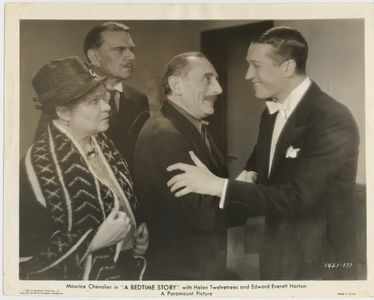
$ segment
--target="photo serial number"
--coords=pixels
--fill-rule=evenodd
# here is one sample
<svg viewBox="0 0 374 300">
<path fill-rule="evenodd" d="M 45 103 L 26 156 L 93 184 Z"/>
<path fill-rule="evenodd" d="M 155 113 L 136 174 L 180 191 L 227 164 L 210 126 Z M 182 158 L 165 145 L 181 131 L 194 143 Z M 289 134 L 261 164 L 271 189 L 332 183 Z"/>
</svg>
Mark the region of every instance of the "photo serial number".
<svg viewBox="0 0 374 300">
<path fill-rule="evenodd" d="M 353 266 L 352 262 L 336 263 L 338 262 L 326 262 L 324 265 L 324 267 L 328 269 L 345 268 L 351 268 Z"/>
</svg>

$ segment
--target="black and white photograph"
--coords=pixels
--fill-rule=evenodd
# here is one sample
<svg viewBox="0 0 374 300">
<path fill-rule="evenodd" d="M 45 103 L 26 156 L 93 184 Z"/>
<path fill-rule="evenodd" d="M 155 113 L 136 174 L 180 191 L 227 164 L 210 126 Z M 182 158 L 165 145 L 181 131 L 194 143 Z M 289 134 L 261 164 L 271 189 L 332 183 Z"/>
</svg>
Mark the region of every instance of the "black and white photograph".
<svg viewBox="0 0 374 300">
<path fill-rule="evenodd" d="M 165 5 L 143 15 L 143 6 L 115 6 L 93 6 L 89 17 L 79 14 L 86 6 L 82 6 L 62 6 L 59 14 L 44 4 L 44 17 L 18 15 L 15 46 L 5 52 L 6 70 L 12 69 L 13 77 L 6 77 L 5 139 L 13 140 L 6 146 L 5 169 L 13 174 L 3 176 L 14 184 L 5 190 L 5 228 L 12 228 L 11 234 L 4 231 L 4 255 L 11 257 L 5 265 L 4 278 L 6 290 L 12 295 L 188 296 L 203 297 L 270 295 L 304 296 L 313 288 L 315 295 L 324 295 L 324 288 L 337 283 L 328 296 L 364 296 L 369 289 L 370 271 L 367 180 L 368 112 L 365 108 L 368 92 L 368 26 L 373 20 L 358 12 L 354 16 L 316 17 L 316 6 L 310 5 L 310 16 L 291 12 L 289 17 L 266 17 L 266 6 L 258 5 L 259 16 L 242 17 L 256 5 L 221 8 L 219 14 L 210 13 L 207 17 L 192 17 L 192 7 Z M 10 55 L 17 60 L 13 66 L 6 65 Z M 16 116 L 10 124 L 7 115 Z M 6 99 L 10 94 L 19 99 Z"/>
</svg>

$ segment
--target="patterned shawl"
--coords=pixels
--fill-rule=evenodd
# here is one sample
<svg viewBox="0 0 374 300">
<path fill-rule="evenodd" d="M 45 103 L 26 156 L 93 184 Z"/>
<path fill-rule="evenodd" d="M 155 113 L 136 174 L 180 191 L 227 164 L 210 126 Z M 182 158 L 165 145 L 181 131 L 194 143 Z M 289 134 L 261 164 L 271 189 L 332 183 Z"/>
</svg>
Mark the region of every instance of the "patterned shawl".
<svg viewBox="0 0 374 300">
<path fill-rule="evenodd" d="M 25 166 L 28 179 L 35 198 L 45 209 L 49 217 L 53 233 L 42 250 L 26 262 L 21 264 L 21 272 L 25 273 L 27 279 L 51 279 L 86 280 L 119 280 L 121 271 L 115 264 L 118 253 L 116 245 L 101 249 L 90 254 L 87 250 L 99 226 L 114 207 L 118 207 L 118 199 L 110 189 L 93 175 L 93 173 L 79 144 L 56 122 L 51 122 L 47 130 L 29 149 L 25 158 Z M 126 211 L 134 227 L 136 223 L 133 213 L 138 206 L 127 166 L 110 140 L 103 133 L 91 138 L 107 170 L 125 202 Z M 144 271 L 143 267 L 140 277 Z"/>
</svg>

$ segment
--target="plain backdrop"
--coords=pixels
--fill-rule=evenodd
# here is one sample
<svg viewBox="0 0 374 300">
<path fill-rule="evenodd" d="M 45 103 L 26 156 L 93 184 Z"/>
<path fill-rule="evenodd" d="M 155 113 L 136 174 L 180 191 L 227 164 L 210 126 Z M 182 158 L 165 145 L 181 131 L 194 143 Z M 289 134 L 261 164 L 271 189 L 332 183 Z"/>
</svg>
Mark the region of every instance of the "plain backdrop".
<svg viewBox="0 0 374 300">
<path fill-rule="evenodd" d="M 357 122 L 361 138 L 357 182 L 365 184 L 365 125 L 364 46 L 364 21 L 357 19 L 335 20 L 274 20 L 274 26 L 291 26 L 299 30 L 307 40 L 310 48 L 307 69 L 311 78 L 326 92 L 349 108 Z M 40 112 L 34 108 L 34 104 L 32 100 L 35 96 L 31 83 L 33 77 L 42 65 L 53 59 L 77 55 L 84 60 L 83 41 L 86 34 L 93 26 L 104 21 L 48 20 L 22 20 L 20 26 L 20 156 L 24 154 L 28 147 L 32 143 Z M 255 22 L 250 20 L 218 20 L 180 21 L 148 20 L 124 21 L 130 28 L 132 37 L 136 45 L 136 68 L 134 76 L 128 83 L 147 94 L 152 110 L 156 110 L 160 105 L 159 85 L 163 67 L 175 55 L 183 52 L 200 50 L 200 35 L 203 31 L 246 24 Z M 228 122 L 227 138 L 229 150 L 239 157 L 233 168 L 235 172 L 243 166 L 254 145 L 257 134 L 259 114 L 264 102 L 250 97 L 250 84 L 244 80 L 246 64 L 245 60 L 246 45 L 229 60 L 227 96 Z"/>
</svg>

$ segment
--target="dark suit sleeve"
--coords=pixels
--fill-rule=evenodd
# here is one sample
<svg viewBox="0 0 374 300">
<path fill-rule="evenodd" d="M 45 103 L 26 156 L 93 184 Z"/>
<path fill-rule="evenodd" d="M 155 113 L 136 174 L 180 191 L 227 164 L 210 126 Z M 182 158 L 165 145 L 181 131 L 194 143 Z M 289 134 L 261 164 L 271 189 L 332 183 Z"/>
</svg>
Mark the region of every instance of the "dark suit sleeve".
<svg viewBox="0 0 374 300">
<path fill-rule="evenodd" d="M 254 184 L 236 181 L 229 181 L 225 204 L 228 209 L 246 211 L 248 215 L 269 215 L 294 216 L 313 207 L 316 203 L 327 190 L 327 185 L 336 176 L 348 169 L 355 170 L 358 150 L 358 129 L 349 111 L 345 110 L 331 115 L 326 114 L 319 118 L 315 118 L 307 130 L 304 149 L 300 149 L 300 157 L 293 162 L 293 166 L 283 183 L 274 185 L 268 185 Z M 355 177 L 355 172 L 348 172 L 347 177 Z M 353 185 L 356 178 L 347 178 Z"/>
<path fill-rule="evenodd" d="M 246 165 L 244 169 L 247 171 L 253 171 L 257 173 L 258 173 L 257 160 L 257 145 L 255 145 L 254 149 L 253 149 L 251 154 L 246 163 Z M 263 120 L 265 115 L 266 115 L 268 110 L 266 109 L 264 109 L 261 116 L 261 120 Z"/>
<path fill-rule="evenodd" d="M 147 96 L 138 90 L 126 85 L 125 87 L 129 92 L 134 101 L 133 102 L 136 107 L 136 111 L 137 115 L 144 111 L 149 111 L 149 104 Z"/>
<path fill-rule="evenodd" d="M 190 144 L 183 135 L 176 131 L 164 131 L 159 134 L 154 135 L 149 145 L 152 145 L 152 148 L 148 172 L 148 176 L 155 176 L 159 183 L 157 187 L 158 190 L 155 196 L 160 198 L 154 201 L 165 201 L 165 207 L 177 215 L 179 219 L 189 223 L 192 226 L 206 231 L 213 230 L 216 225 L 216 215 L 222 213 L 218 206 L 220 200 L 216 197 L 200 195 L 193 193 L 177 198 L 172 194 L 166 184 L 171 177 L 182 172 L 169 172 L 165 169 L 170 165 L 180 162 L 188 164 L 193 164 L 188 152 L 192 150 Z"/>
</svg>

